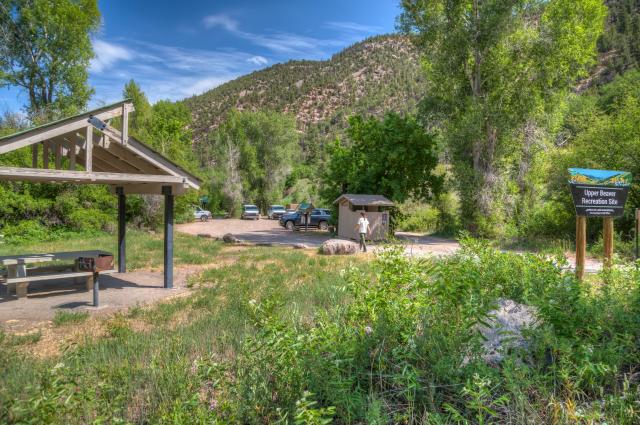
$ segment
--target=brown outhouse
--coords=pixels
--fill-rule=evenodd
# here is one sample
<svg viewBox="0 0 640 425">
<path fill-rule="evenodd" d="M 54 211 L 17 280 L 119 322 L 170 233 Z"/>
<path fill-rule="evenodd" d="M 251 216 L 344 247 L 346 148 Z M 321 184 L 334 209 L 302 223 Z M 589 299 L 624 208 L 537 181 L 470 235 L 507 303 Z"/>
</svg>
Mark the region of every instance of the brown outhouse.
<svg viewBox="0 0 640 425">
<path fill-rule="evenodd" d="M 381 240 L 387 238 L 389 231 L 389 225 L 390 217 L 389 208 L 394 206 L 393 202 L 381 195 L 355 194 L 343 194 L 333 202 L 338 204 L 338 236 L 343 238 L 354 239 L 358 239 L 358 233 L 356 226 L 361 213 L 366 212 L 368 221 L 370 222 L 371 233 L 369 237 L 372 240 Z"/>
</svg>

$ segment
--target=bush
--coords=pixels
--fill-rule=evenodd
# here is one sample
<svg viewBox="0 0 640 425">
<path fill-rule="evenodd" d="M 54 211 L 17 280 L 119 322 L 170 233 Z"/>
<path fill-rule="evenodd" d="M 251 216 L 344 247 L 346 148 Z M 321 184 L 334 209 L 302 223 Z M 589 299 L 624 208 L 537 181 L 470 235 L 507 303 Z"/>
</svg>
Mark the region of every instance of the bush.
<svg viewBox="0 0 640 425">
<path fill-rule="evenodd" d="M 10 243 L 21 243 L 36 240 L 44 241 L 50 239 L 51 235 L 49 230 L 38 220 L 23 220 L 14 225 L 8 225 L 4 227 L 3 231 L 6 241 Z"/>
<path fill-rule="evenodd" d="M 565 238 L 570 239 L 575 231 L 575 222 L 573 209 L 565 204 L 555 201 L 548 201 L 537 205 L 526 217 L 519 229 L 520 237 L 525 238 L 534 238 L 538 237 L 559 239 L 557 238 Z"/>
<path fill-rule="evenodd" d="M 90 233 L 100 231 L 113 231 L 114 227 L 115 217 L 102 211 L 94 209 L 84 209 L 80 208 L 73 211 L 68 215 L 68 222 L 71 229 L 77 231 Z"/>
<path fill-rule="evenodd" d="M 401 217 L 397 226 L 397 230 L 412 232 L 429 233 L 436 231 L 439 217 L 439 211 L 429 205 L 412 203 L 404 203 L 400 208 Z"/>
<path fill-rule="evenodd" d="M 637 423 L 638 417 L 634 407 L 640 398 L 626 371 L 633 371 L 640 360 L 638 341 L 640 319 L 639 272 L 633 267 L 615 269 L 602 278 L 608 283 L 601 291 L 581 283 L 557 266 L 565 260 L 498 252 L 484 244 L 467 240 L 458 254 L 444 261 L 409 259 L 394 249 L 380 254 L 374 263 L 375 280 L 354 267 L 343 271 L 353 302 L 302 322 L 289 320 L 286 306 L 276 299 L 252 304 L 256 335 L 246 340 L 235 363 L 219 373 L 218 385 L 226 390 L 227 414 L 251 423 L 267 423 L 296 416 L 303 401 L 329 420 L 334 413 L 338 423 L 522 423 L 520 418 L 532 418 L 538 423 L 555 416 L 560 422 Z M 488 367 L 481 359 L 481 340 L 475 326 L 483 324 L 498 298 L 507 298 L 537 307 L 542 325 L 526 333 L 532 351 L 505 353 L 505 360 L 499 368 Z"/>
<path fill-rule="evenodd" d="M 633 259 L 635 256 L 635 240 L 624 240 L 618 232 L 614 232 L 614 253 L 627 260 Z M 600 233 L 597 240 L 592 245 L 589 249 L 590 253 L 597 256 L 604 256 L 604 242 L 602 237 L 602 233 Z"/>
</svg>

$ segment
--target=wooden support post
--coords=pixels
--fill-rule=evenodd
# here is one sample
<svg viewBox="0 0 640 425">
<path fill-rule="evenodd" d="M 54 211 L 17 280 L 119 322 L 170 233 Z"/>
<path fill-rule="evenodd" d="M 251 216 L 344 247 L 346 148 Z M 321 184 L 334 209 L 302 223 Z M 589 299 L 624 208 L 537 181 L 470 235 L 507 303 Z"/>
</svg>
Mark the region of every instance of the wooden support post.
<svg viewBox="0 0 640 425">
<path fill-rule="evenodd" d="M 38 147 L 39 143 L 36 143 L 32 145 L 32 168 L 38 168 L 38 152 L 39 154 Z"/>
<path fill-rule="evenodd" d="M 93 143 L 93 127 L 89 125 L 86 129 L 86 133 L 85 162 L 85 169 L 88 173 L 92 171 Z"/>
<path fill-rule="evenodd" d="M 122 105 L 122 123 L 121 142 L 123 145 L 127 145 L 128 141 L 129 109 L 126 103 Z"/>
<path fill-rule="evenodd" d="M 162 186 L 162 192 L 165 198 L 165 204 L 164 231 L 165 235 L 164 246 L 164 288 L 173 288 L 173 229 L 174 197 L 171 186 Z"/>
<path fill-rule="evenodd" d="M 576 221 L 576 276 L 578 280 L 582 280 L 584 276 L 585 269 L 586 249 L 586 225 L 587 221 L 586 217 L 582 216 L 577 216 Z"/>
<path fill-rule="evenodd" d="M 63 147 L 61 143 L 57 142 L 56 144 L 55 142 L 55 169 L 59 171 L 62 167 L 62 149 Z"/>
<path fill-rule="evenodd" d="M 23 298 L 27 296 L 28 288 L 28 282 L 17 282 L 15 288 L 17 298 Z M 26 263 L 18 263 L 16 266 L 15 277 L 27 277 L 26 267 Z"/>
<path fill-rule="evenodd" d="M 604 217 L 603 220 L 603 233 L 604 255 L 604 259 L 603 264 L 605 268 L 610 268 L 613 263 L 614 233 L 613 217 Z"/>
<path fill-rule="evenodd" d="M 77 155 L 76 151 L 76 147 L 74 143 L 72 143 L 69 149 L 69 170 L 71 171 L 75 171 L 76 169 L 76 155 Z"/>
<path fill-rule="evenodd" d="M 125 216 L 126 208 L 126 196 L 123 187 L 116 187 L 116 193 L 118 197 L 118 273 L 126 273 L 126 220 Z"/>
<path fill-rule="evenodd" d="M 635 259 L 637 262 L 640 257 L 640 234 L 637 232 L 640 232 L 640 208 L 636 208 L 636 257 Z"/>
<path fill-rule="evenodd" d="M 43 142 L 43 167 L 44 169 L 48 169 L 49 167 L 49 143 L 50 142 L 47 141 Z"/>
</svg>

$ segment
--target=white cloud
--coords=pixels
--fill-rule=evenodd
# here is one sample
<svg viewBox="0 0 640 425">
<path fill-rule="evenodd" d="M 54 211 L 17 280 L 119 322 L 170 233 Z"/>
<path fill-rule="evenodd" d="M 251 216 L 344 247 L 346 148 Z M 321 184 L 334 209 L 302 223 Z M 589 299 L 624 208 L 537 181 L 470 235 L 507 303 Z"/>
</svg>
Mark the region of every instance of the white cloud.
<svg viewBox="0 0 640 425">
<path fill-rule="evenodd" d="M 228 31 L 233 32 L 237 31 L 238 27 L 238 22 L 232 18 L 224 14 L 208 15 L 203 19 L 203 23 L 206 28 L 222 27 Z"/>
<path fill-rule="evenodd" d="M 244 52 L 231 50 L 224 51 L 186 48 L 157 44 L 128 39 L 126 50 L 129 58 L 135 58 L 135 61 L 121 62 L 113 72 L 101 72 L 110 66 L 114 66 L 118 59 L 105 64 L 98 68 L 92 67 L 91 71 L 90 82 L 96 90 L 96 97 L 91 104 L 96 105 L 101 102 L 108 103 L 119 100 L 122 95 L 123 86 L 130 79 L 136 79 L 152 103 L 164 99 L 179 100 L 208 90 L 255 69 L 252 60 L 258 56 Z M 110 42 L 105 44 L 117 46 L 118 45 Z"/>
<path fill-rule="evenodd" d="M 360 24 L 358 23 L 342 21 L 331 21 L 324 24 L 329 28 L 337 30 L 355 33 L 374 33 L 379 32 L 383 29 L 380 27 Z"/>
<path fill-rule="evenodd" d="M 322 39 L 283 32 L 273 32 L 266 34 L 259 34 L 241 30 L 237 21 L 224 14 L 208 15 L 202 20 L 207 29 L 216 28 L 220 27 L 238 37 L 248 41 L 258 46 L 266 48 L 278 54 L 284 54 L 301 58 L 314 59 L 323 58 L 328 56 L 327 48 L 333 50 L 337 47 L 343 47 L 352 43 L 355 40 L 344 37 L 340 40 Z"/>
<path fill-rule="evenodd" d="M 91 62 L 90 71 L 96 73 L 100 73 L 110 68 L 118 62 L 131 60 L 133 57 L 133 53 L 126 48 L 119 45 L 96 39 L 93 42 L 93 47 L 95 55 Z"/>
<path fill-rule="evenodd" d="M 263 66 L 268 64 L 268 60 L 264 57 L 259 55 L 257 55 L 247 59 L 247 61 L 254 64 L 258 66 Z"/>
</svg>

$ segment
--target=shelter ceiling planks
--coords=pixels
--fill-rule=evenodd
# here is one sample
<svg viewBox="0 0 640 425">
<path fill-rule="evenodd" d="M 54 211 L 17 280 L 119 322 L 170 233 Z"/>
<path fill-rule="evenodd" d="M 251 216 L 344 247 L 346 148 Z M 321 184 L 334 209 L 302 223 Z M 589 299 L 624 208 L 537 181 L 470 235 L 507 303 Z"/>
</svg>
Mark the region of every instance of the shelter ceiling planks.
<svg viewBox="0 0 640 425">
<path fill-rule="evenodd" d="M 0 139 L 0 154 L 31 146 L 32 168 L 0 167 L 0 180 L 11 181 L 46 182 L 66 182 L 80 184 L 105 184 L 113 187 L 123 187 L 126 193 L 161 194 L 163 186 L 170 186 L 175 194 L 180 194 L 189 189 L 199 189 L 200 180 L 165 157 L 129 135 L 128 128 L 128 113 L 133 111 L 133 105 L 127 100 L 6 137 Z M 110 126 L 107 121 L 117 117 L 122 117 L 122 131 Z"/>
</svg>

